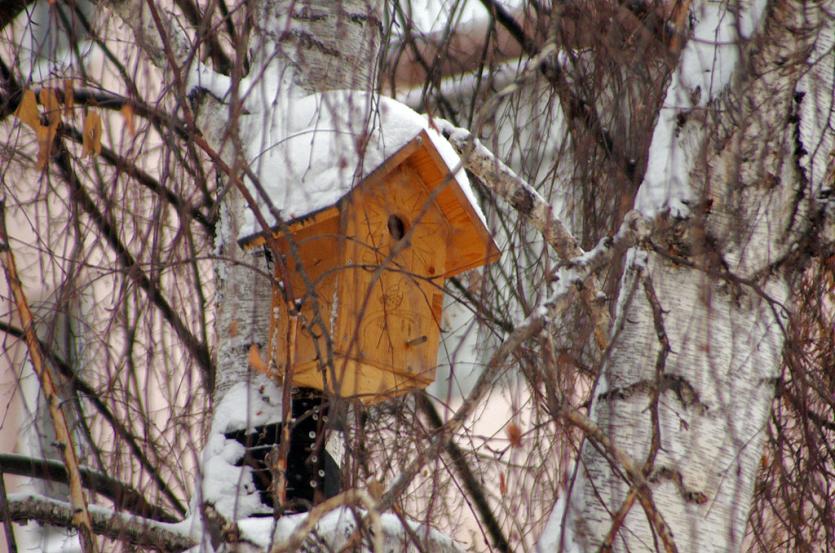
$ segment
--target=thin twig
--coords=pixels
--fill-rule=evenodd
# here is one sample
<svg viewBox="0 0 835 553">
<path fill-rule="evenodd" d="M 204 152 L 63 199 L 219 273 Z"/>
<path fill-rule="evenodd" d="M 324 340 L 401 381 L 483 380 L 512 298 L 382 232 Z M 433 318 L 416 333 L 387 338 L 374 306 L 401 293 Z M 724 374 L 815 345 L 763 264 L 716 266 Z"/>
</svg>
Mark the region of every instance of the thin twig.
<svg viewBox="0 0 835 553">
<path fill-rule="evenodd" d="M 598 553 L 610 553 L 613 549 L 614 541 L 622 527 L 628 514 L 633 506 L 638 494 L 638 487 L 632 483 L 626 497 L 617 512 L 613 515 L 611 524 L 608 533 L 598 549 Z"/>
<path fill-rule="evenodd" d="M 502 552 L 510 553 L 512 550 L 488 502 L 483 488 L 473 473 L 460 447 L 450 439 L 445 446 L 447 453 L 463 482 L 464 487 L 470 495 L 481 518 L 496 548 Z M 416 397 L 418 407 L 424 412 L 433 428 L 438 429 L 442 428 L 443 422 L 433 404 L 425 393 L 419 393 Z"/>
<path fill-rule="evenodd" d="M 199 38 L 205 42 L 215 70 L 220 73 L 227 75 L 231 73 L 232 62 L 223 49 L 216 33 L 217 30 L 211 25 L 211 18 L 209 13 L 201 14 L 199 6 L 191 0 L 175 0 L 175 3 L 180 9 L 195 29 L 199 30 Z"/>
<path fill-rule="evenodd" d="M 79 532 L 81 546 L 84 553 L 94 553 L 99 550 L 83 490 L 77 455 L 71 431 L 61 407 L 61 400 L 58 396 L 55 380 L 50 367 L 45 361 L 34 327 L 34 320 L 18 275 L 14 256 L 9 243 L 5 222 L 5 201 L 0 199 L 0 253 L 8 285 L 14 297 L 28 349 L 32 367 L 38 378 L 52 420 L 56 435 L 56 440 L 63 456 L 68 475 L 72 510 L 72 524 Z"/>
<path fill-rule="evenodd" d="M 634 486 L 637 494 L 637 498 L 641 504 L 651 525 L 660 537 L 667 553 L 674 553 L 678 551 L 673 538 L 672 531 L 662 515 L 655 506 L 650 486 L 644 475 L 641 467 L 628 455 L 615 445 L 602 429 L 587 416 L 575 408 L 563 402 L 558 411 L 562 418 L 582 431 L 585 437 L 604 450 L 625 472 L 629 480 Z"/>
<path fill-rule="evenodd" d="M 431 441 L 401 473 L 388 489 L 378 504 L 378 508 L 383 511 L 391 507 L 396 499 L 403 493 L 428 459 L 434 458 L 466 421 L 475 409 L 476 405 L 486 396 L 507 359 L 523 343 L 541 331 L 552 321 L 558 318 L 568 306 L 571 293 L 578 288 L 582 290 L 596 264 L 582 262 L 582 257 L 571 260 L 571 271 L 570 278 L 565 278 L 554 283 L 554 293 L 532 312 L 524 321 L 515 328 L 494 353 L 468 396 L 453 416 L 444 425 Z M 623 245 L 631 245 L 644 238 L 648 230 L 642 219 L 636 213 L 634 218 L 624 221 L 622 228 L 617 235 Z"/>
<path fill-rule="evenodd" d="M 41 348 L 49 362 L 54 366 L 76 391 L 82 393 L 92 404 L 101 416 L 109 423 L 116 435 L 127 443 L 128 447 L 143 468 L 156 484 L 180 515 L 185 515 L 187 510 L 162 477 L 157 468 L 147 457 L 133 435 L 116 417 L 102 400 L 100 393 L 49 348 L 47 344 L 41 342 Z M 0 321 L 0 331 L 21 339 L 25 336 L 23 330 Z"/>
<path fill-rule="evenodd" d="M 203 372 L 205 388 L 212 391 L 214 384 L 214 368 L 207 346 L 196 338 L 185 323 L 164 297 L 161 290 L 153 283 L 118 236 L 117 231 L 99 210 L 94 201 L 89 196 L 72 168 L 69 155 L 65 146 L 60 142 L 57 155 L 53 158 L 59 168 L 64 179 L 68 184 L 73 197 L 92 220 L 103 237 L 114 251 L 124 267 L 129 278 L 138 286 L 146 292 L 150 299 L 159 310 L 165 320 L 169 323 Z"/>
<path fill-rule="evenodd" d="M 548 311 L 545 309 L 538 309 L 514 330 L 493 355 L 480 375 L 471 392 L 454 415 L 450 418 L 433 438 L 428 446 L 422 449 L 417 456 L 401 473 L 394 481 L 378 503 L 378 509 L 384 511 L 391 507 L 396 499 L 402 495 L 428 459 L 436 457 L 454 433 L 458 431 L 474 410 L 476 406 L 492 387 L 495 379 L 509 356 L 524 342 L 541 331 L 546 326 Z"/>
<path fill-rule="evenodd" d="M 276 544 L 269 553 L 289 553 L 298 549 L 304 542 L 321 519 L 331 511 L 341 506 L 348 507 L 359 504 L 366 508 L 372 526 L 373 538 L 372 546 L 375 553 L 383 553 L 383 530 L 379 512 L 372 497 L 365 490 L 350 489 L 324 501 L 312 509 L 302 522 L 284 543 Z"/>
<path fill-rule="evenodd" d="M 466 168 L 479 178 L 494 193 L 508 202 L 540 232 L 546 241 L 564 262 L 584 255 L 577 240 L 554 214 L 552 206 L 529 184 L 495 156 L 471 133 L 465 129 L 455 127 L 446 121 L 435 119 L 444 135 L 456 149 L 461 157 Z M 607 347 L 610 322 L 605 302 L 599 301 L 597 294 L 598 286 L 595 276 L 590 276 L 585 286 L 579 291 L 582 300 L 594 323 L 594 334 L 597 345 L 602 351 Z"/>
<path fill-rule="evenodd" d="M 661 447 L 661 441 L 660 418 L 658 410 L 662 384 L 661 382 L 666 364 L 667 357 L 671 350 L 670 344 L 663 322 L 663 310 L 649 275 L 644 273 L 642 278 L 645 294 L 652 310 L 655 330 L 661 346 L 656 359 L 656 379 L 651 391 L 650 404 L 652 427 L 652 434 L 650 448 L 642 469 L 643 477 L 648 477 L 652 471 L 657 454 Z M 639 483 L 633 482 L 621 506 L 613 517 L 608 533 L 598 549 L 599 553 L 606 553 L 612 550 L 615 539 L 640 492 Z"/>
</svg>

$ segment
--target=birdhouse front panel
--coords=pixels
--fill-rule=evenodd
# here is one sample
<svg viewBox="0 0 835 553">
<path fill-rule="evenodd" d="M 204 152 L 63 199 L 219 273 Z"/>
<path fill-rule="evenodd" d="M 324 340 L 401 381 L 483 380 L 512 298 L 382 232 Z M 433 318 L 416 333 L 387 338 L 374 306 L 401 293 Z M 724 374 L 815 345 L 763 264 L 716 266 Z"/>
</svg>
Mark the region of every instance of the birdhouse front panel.
<svg viewBox="0 0 835 553">
<path fill-rule="evenodd" d="M 417 173 L 409 165 L 399 167 L 382 178 L 369 181 L 352 195 L 345 209 L 348 259 L 339 297 L 345 304 L 341 309 L 337 332 L 341 356 L 375 368 L 377 382 L 360 383 L 356 391 L 360 394 L 397 393 L 424 386 L 434 380 L 443 292 L 444 279 L 440 276 L 446 263 L 446 243 L 450 234 L 449 226 Z M 356 379 L 347 370 L 343 375 L 343 384 Z"/>
<path fill-rule="evenodd" d="M 276 289 L 271 337 L 273 365 L 280 375 L 291 374 L 294 385 L 323 389 L 343 397 L 358 397 L 366 401 L 374 401 L 428 385 L 434 379 L 439 337 L 447 247 L 452 231 L 425 182 L 412 166 L 405 164 L 366 182 L 336 207 L 291 225 L 289 236 L 277 235 L 289 284 Z M 276 262 L 276 279 L 281 280 L 282 268 Z M 288 306 L 299 310 L 293 314 Z"/>
</svg>

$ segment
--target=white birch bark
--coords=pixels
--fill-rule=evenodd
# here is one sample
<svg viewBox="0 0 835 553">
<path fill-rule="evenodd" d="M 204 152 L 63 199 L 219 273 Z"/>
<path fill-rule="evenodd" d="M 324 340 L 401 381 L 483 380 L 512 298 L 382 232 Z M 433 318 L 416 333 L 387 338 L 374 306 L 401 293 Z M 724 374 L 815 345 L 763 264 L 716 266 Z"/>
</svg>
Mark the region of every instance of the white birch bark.
<svg viewBox="0 0 835 553">
<path fill-rule="evenodd" d="M 249 469 L 235 466 L 236 458 L 243 454 L 242 447 L 222 434 L 281 421 L 283 413 L 281 387 L 254 373 L 249 361 L 250 350 L 256 345 L 266 361 L 273 284 L 263 251 L 246 253 L 237 245 L 247 206 L 239 189 L 232 186 L 223 198 L 216 240 L 217 253 L 216 272 L 217 299 L 216 312 L 217 357 L 214 399 L 216 407 L 212 428 L 204 454 L 203 500 L 226 521 L 240 520 L 255 513 L 269 513 L 272 509 L 260 504 Z M 380 14 L 376 2 L 359 1 L 331 2 L 262 2 L 256 9 L 256 45 L 251 72 L 245 83 L 251 96 L 247 104 L 261 110 L 247 116 L 251 121 L 274 121 L 274 110 L 288 108 L 278 99 L 289 95 L 336 89 L 371 90 L 376 70 L 377 49 L 380 45 Z M 209 99 L 206 112 L 201 118 L 207 138 L 230 167 L 240 168 L 255 160 L 245 159 L 239 145 L 246 141 L 246 128 L 238 136 L 228 131 L 231 110 Z M 258 165 L 253 163 L 252 168 L 257 178 L 266 183 L 273 175 L 259 173 Z M 240 410 L 248 414 L 230 422 L 230 409 Z M 227 405 L 236 400 L 245 401 L 250 407 Z M 263 213 L 270 220 L 274 219 L 269 213 Z"/>
<path fill-rule="evenodd" d="M 272 121 L 272 110 L 282 108 L 281 103 L 275 104 L 272 100 L 289 91 L 263 89 L 271 85 L 296 87 L 305 92 L 345 89 L 370 90 L 374 82 L 376 53 L 380 46 L 380 14 L 375 2 L 360 0 L 337 2 L 301 2 L 285 0 L 278 2 L 263 2 L 257 13 L 258 36 L 250 82 L 253 94 L 263 99 L 252 104 L 263 107 L 264 114 L 253 114 L 252 120 Z M 263 349 L 266 344 L 272 288 L 264 258 L 246 254 L 238 247 L 237 241 L 247 207 L 237 190 L 232 189 L 224 197 L 216 241 L 218 260 L 216 273 L 218 294 L 216 331 L 217 335 L 217 355 L 216 400 L 220 400 L 226 390 L 249 377 L 247 357 L 251 343 Z M 210 126 L 210 141 L 219 152 L 223 150 L 229 164 L 235 168 L 234 151 L 228 145 L 228 116 L 215 106 L 209 116 L 201 118 Z M 257 175 L 266 181 L 271 175 Z M 238 159 L 239 164 L 250 160 Z"/>
<path fill-rule="evenodd" d="M 820 182 L 803 188 L 789 115 L 795 110 L 793 92 L 805 70 L 809 46 L 823 33 L 827 15 L 821 4 L 778 2 L 768 8 L 764 30 L 740 50 L 742 62 L 729 91 L 710 104 L 708 111 L 693 110 L 678 134 L 677 144 L 688 144 L 687 158 L 695 161 L 688 177 L 693 195 L 705 204 L 703 225 L 697 208 L 687 221 L 673 221 L 674 232 L 653 251 L 631 251 L 621 290 L 612 347 L 595 390 L 591 416 L 617 446 L 644 468 L 649 487 L 639 491 L 653 501 L 657 514 L 627 502 L 631 486 L 617 465 L 589 440 L 585 443 L 567 499 L 554 509 L 539 546 L 540 551 L 595 551 L 609 546 L 618 551 L 671 550 L 658 534 L 661 519 L 671 531 L 673 547 L 680 551 L 738 551 L 743 543 L 766 426 L 780 366 L 785 310 L 791 295 L 784 276 L 794 268 L 777 265 L 808 225 L 805 216 L 791 213 L 796 202 L 804 214 Z M 665 355 L 655 326 L 661 322 L 671 350 Z M 653 418 L 657 412 L 659 449 L 652 448 Z M 615 521 L 622 507 L 627 513 L 620 529 Z M 651 298 L 656 297 L 662 311 L 653 309 Z M 648 278 L 654 296 L 644 285 Z"/>
</svg>

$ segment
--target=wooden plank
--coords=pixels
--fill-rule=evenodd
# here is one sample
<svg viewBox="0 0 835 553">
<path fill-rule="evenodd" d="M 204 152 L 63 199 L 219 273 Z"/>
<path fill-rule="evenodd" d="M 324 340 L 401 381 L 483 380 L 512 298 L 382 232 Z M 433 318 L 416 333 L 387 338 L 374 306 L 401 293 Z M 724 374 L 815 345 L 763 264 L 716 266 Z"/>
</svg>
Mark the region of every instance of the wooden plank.
<svg viewBox="0 0 835 553">
<path fill-rule="evenodd" d="M 327 220 L 338 216 L 338 207 L 335 205 L 320 210 L 314 213 L 294 219 L 286 224 L 287 228 L 291 234 L 295 234 L 305 228 L 316 225 Z M 239 244 L 244 250 L 249 251 L 266 243 L 264 233 L 258 233 L 243 238 L 239 240 Z M 287 234 L 281 230 L 280 226 L 276 226 L 272 228 L 273 237 L 281 238 Z"/>
<path fill-rule="evenodd" d="M 338 216 L 306 226 L 290 238 L 282 237 L 278 243 L 289 273 L 289 288 L 285 288 L 285 293 L 291 290 L 294 307 L 300 307 L 298 315 L 292 318 L 284 297 L 274 305 L 274 315 L 272 325 L 275 329 L 275 338 L 272 342 L 273 360 L 279 374 L 284 375 L 288 366 L 295 366 L 327 358 L 327 342 L 333 332 L 333 308 L 342 259 L 343 241 Z M 299 259 L 294 258 L 290 248 L 290 239 L 295 245 Z M 308 283 L 314 288 L 312 294 L 308 287 Z"/>
<path fill-rule="evenodd" d="M 434 380 L 434 370 L 424 375 L 418 375 L 386 370 L 364 362 L 339 355 L 334 358 L 334 368 L 323 371 L 317 363 L 308 363 L 298 367 L 294 379 L 294 385 L 321 389 L 340 397 L 360 399 L 363 403 L 372 404 L 418 389 L 423 389 Z"/>
<path fill-rule="evenodd" d="M 418 174 L 407 166 L 390 172 L 384 181 L 366 183 L 353 195 L 351 204 L 346 206 L 349 257 L 354 266 L 340 282 L 340 320 L 337 333 L 340 351 L 346 358 L 396 374 L 421 374 L 434 371 L 440 334 L 438 318 L 433 311 L 434 295 L 438 290 L 431 280 L 444 270 L 446 249 L 437 245 L 445 243 L 451 230 L 440 209 L 430 201 Z M 387 224 L 391 216 L 402 217 L 409 241 L 405 246 L 390 232 Z M 393 248 L 398 252 L 389 261 Z"/>
</svg>

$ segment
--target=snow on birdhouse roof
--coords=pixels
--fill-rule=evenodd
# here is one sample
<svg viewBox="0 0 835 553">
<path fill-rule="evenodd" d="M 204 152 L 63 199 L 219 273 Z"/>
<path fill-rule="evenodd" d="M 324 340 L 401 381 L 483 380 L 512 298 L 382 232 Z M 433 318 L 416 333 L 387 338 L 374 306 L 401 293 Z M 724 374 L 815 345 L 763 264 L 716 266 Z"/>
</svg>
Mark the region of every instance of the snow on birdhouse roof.
<svg viewBox="0 0 835 553">
<path fill-rule="evenodd" d="M 355 91 L 334 91 L 287 100 L 287 106 L 271 109 L 272 116 L 265 119 L 263 112 L 245 116 L 243 134 L 249 162 L 269 200 L 286 223 L 333 205 L 386 160 L 424 130 L 450 171 L 456 171 L 455 179 L 481 221 L 485 221 L 458 157 L 450 144 L 430 126 L 428 119 L 392 98 Z M 264 231 L 248 208 L 238 238 L 243 239 Z M 271 227 L 279 222 L 271 215 L 268 202 L 252 183 L 247 183 L 261 210 Z"/>
</svg>

